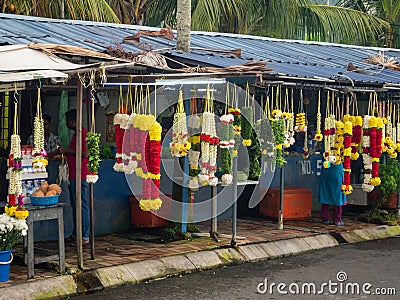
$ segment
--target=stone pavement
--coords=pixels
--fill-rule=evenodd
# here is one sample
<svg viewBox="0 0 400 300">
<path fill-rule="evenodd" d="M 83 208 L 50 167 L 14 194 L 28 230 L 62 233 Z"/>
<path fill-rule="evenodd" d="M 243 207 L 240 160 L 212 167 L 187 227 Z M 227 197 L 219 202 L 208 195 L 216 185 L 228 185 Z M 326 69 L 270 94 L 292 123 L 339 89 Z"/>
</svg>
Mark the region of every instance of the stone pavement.
<svg viewBox="0 0 400 300">
<path fill-rule="evenodd" d="M 10 280 L 0 284 L 0 299 L 42 299 L 60 297 L 130 282 L 134 283 L 175 274 L 186 273 L 230 263 L 238 263 L 272 258 L 299 253 L 315 249 L 335 246 L 341 243 L 350 243 L 400 235 L 400 226 L 387 226 L 365 223 L 360 221 L 354 216 L 344 216 L 346 225 L 342 227 L 321 224 L 318 216 L 304 221 L 285 221 L 283 230 L 277 229 L 276 221 L 257 218 L 238 219 L 237 230 L 237 235 L 246 239 L 238 239 L 236 248 L 230 247 L 231 238 L 220 238 L 219 242 L 207 237 L 202 237 L 165 243 L 161 243 L 154 235 L 145 234 L 135 230 L 129 233 L 95 237 L 95 260 L 90 260 L 90 246 L 84 245 L 84 272 L 77 270 L 76 248 L 72 245 L 66 245 L 66 264 L 67 270 L 65 274 L 58 274 L 57 269 L 57 263 L 35 265 L 35 278 L 27 280 L 27 268 L 20 257 L 21 251 L 21 245 L 17 245 L 14 250 L 15 259 L 11 266 Z M 50 249 L 57 249 L 57 242 L 36 242 L 34 248 L 38 254 L 43 248 Z M 218 223 L 219 233 L 231 235 L 231 220 L 226 220 Z M 203 223 L 198 226 L 206 233 L 209 229 L 209 224 Z"/>
</svg>

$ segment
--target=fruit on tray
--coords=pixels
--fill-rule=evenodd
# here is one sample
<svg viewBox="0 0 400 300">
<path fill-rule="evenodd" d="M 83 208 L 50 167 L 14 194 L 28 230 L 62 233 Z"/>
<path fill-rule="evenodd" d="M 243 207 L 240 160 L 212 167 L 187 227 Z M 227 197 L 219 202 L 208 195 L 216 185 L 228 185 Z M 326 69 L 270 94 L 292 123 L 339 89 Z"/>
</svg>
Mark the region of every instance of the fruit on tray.
<svg viewBox="0 0 400 300">
<path fill-rule="evenodd" d="M 32 195 L 33 196 L 37 197 L 50 196 L 54 196 L 60 194 L 62 190 L 61 191 L 61 187 L 57 184 L 50 184 L 50 186 L 46 180 Z"/>
</svg>

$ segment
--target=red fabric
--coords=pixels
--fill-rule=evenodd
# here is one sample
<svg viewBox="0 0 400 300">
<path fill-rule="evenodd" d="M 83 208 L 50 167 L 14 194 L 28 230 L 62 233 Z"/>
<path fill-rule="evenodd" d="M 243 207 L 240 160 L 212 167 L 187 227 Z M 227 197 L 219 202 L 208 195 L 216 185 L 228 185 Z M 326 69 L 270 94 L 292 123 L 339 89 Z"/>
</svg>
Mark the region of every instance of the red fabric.
<svg viewBox="0 0 400 300">
<path fill-rule="evenodd" d="M 69 170 L 69 178 L 73 180 L 77 179 L 76 178 L 76 156 L 73 154 L 66 154 L 66 159 L 68 164 Z M 82 157 L 81 172 L 81 179 L 85 181 L 87 175 L 89 174 L 88 169 L 88 157 Z M 82 154 L 86 153 L 87 155 L 87 144 L 86 140 L 87 134 L 88 131 L 84 128 L 82 128 Z M 76 134 L 75 132 L 73 136 L 70 143 L 69 148 L 74 149 L 76 148 Z"/>
</svg>

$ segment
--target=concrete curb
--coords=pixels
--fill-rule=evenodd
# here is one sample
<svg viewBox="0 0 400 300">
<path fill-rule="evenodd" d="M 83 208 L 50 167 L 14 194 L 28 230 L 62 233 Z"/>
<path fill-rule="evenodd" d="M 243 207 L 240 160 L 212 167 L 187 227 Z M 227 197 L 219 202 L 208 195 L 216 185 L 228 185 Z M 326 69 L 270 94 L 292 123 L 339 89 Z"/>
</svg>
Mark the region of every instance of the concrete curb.
<svg viewBox="0 0 400 300">
<path fill-rule="evenodd" d="M 376 227 L 331 234 L 321 234 L 305 237 L 243 245 L 233 248 L 222 248 L 206 251 L 195 252 L 126 264 L 118 266 L 107 267 L 81 273 L 76 276 L 68 275 L 24 283 L 0 289 L 2 297 L 6 299 L 44 299 L 69 296 L 81 292 L 87 292 L 128 283 L 137 283 L 143 281 L 212 268 L 223 265 L 269 259 L 292 255 L 318 249 L 337 246 L 341 243 L 352 243 L 369 240 L 392 237 L 400 235 L 400 226 L 378 226 Z"/>
</svg>

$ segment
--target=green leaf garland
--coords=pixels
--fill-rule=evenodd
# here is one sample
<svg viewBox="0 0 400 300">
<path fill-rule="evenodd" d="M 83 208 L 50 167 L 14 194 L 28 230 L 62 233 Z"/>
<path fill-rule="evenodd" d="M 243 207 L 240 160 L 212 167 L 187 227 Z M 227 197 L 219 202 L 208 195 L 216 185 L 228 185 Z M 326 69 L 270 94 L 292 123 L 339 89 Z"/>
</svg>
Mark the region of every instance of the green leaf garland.
<svg viewBox="0 0 400 300">
<path fill-rule="evenodd" d="M 88 132 L 86 137 L 88 153 L 88 169 L 89 173 L 97 174 L 98 173 L 100 158 L 100 138 L 101 134 L 99 133 Z"/>
</svg>

